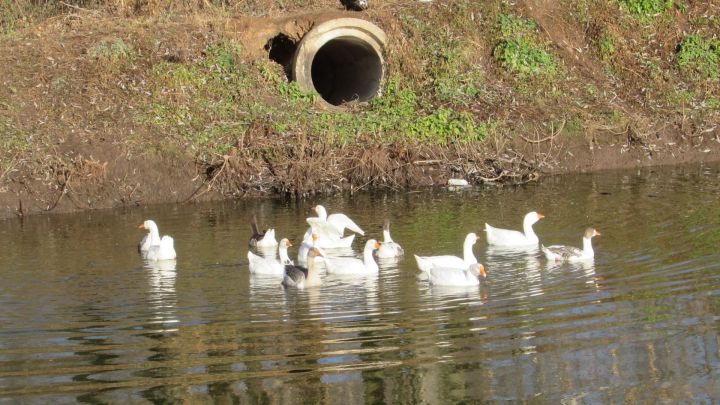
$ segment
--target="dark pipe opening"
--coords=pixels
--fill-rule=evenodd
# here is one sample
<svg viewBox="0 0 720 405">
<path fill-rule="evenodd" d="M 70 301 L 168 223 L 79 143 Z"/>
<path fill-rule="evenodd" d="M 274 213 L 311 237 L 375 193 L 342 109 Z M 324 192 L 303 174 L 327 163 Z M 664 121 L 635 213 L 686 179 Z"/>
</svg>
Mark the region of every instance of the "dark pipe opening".
<svg viewBox="0 0 720 405">
<path fill-rule="evenodd" d="M 358 101 L 364 102 L 373 98 L 379 92 L 383 70 L 382 61 L 371 45 L 357 38 L 351 37 L 339 37 L 329 41 L 318 50 L 313 59 L 311 69 L 311 74 L 314 87 L 324 100 L 333 105 L 340 105 L 347 102 Z"/>
<path fill-rule="evenodd" d="M 292 76 L 292 67 L 293 57 L 296 51 L 297 45 L 294 41 L 284 34 L 278 34 L 267 42 L 264 48 L 268 53 L 269 59 L 281 65 L 282 66 L 288 80 L 290 80 Z"/>
</svg>

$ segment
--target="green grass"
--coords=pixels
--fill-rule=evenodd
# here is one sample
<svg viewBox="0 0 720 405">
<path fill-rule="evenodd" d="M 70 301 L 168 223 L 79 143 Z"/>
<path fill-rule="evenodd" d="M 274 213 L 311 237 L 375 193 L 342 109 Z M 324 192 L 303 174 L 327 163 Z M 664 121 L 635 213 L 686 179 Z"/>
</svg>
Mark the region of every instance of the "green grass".
<svg viewBox="0 0 720 405">
<path fill-rule="evenodd" d="M 536 26 L 533 21 L 506 14 L 501 14 L 498 22 L 501 38 L 493 51 L 493 58 L 506 70 L 517 75 L 521 79 L 538 76 L 549 78 L 555 77 L 558 72 L 558 66 L 554 57 L 546 50 L 546 46 L 536 33 Z"/>
<path fill-rule="evenodd" d="M 688 35 L 682 41 L 678 48 L 676 58 L 676 62 L 680 69 L 691 76 L 712 79 L 718 79 L 720 72 L 720 40 L 715 39 L 711 40 L 706 39 L 698 35 Z"/>
</svg>

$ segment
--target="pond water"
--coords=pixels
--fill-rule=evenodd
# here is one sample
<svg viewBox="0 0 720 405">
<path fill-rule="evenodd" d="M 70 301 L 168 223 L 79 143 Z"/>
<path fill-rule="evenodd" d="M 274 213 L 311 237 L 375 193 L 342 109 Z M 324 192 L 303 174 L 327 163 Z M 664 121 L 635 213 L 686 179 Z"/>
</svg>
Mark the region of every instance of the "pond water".
<svg viewBox="0 0 720 405">
<path fill-rule="evenodd" d="M 7 220 L 0 227 L 0 402 L 47 403 L 239 402 L 244 403 L 432 403 L 528 401 L 552 403 L 717 402 L 720 398 L 720 165 L 606 172 L 552 177 L 525 186 L 476 188 L 457 192 L 433 190 L 405 193 L 376 193 L 302 201 L 271 200 L 155 206 Z M 326 277 L 321 288 L 283 291 L 278 279 L 249 277 L 246 257 L 253 213 L 262 227 L 272 226 L 292 240 L 291 256 L 295 256 L 312 207 L 318 203 L 352 217 L 367 232 L 353 243 L 357 257 L 367 237 L 381 238 L 382 220 L 390 217 L 393 238 L 405 248 L 405 259 L 382 264 L 379 276 L 353 279 Z M 484 223 L 518 229 L 523 215 L 534 209 L 546 216 L 534 226 L 542 243 L 580 246 L 583 229 L 591 224 L 603 234 L 593 240 L 596 254 L 594 263 L 553 265 L 538 253 L 506 253 L 488 249 L 483 230 Z M 473 231 L 481 236 L 474 250 L 489 275 L 477 288 L 436 288 L 419 279 L 413 254 L 460 254 L 465 233 Z M 173 235 L 178 256 L 176 266 L 145 266 L 135 247 L 143 233 L 136 227 L 147 217 L 156 220 L 162 234 Z"/>
</svg>

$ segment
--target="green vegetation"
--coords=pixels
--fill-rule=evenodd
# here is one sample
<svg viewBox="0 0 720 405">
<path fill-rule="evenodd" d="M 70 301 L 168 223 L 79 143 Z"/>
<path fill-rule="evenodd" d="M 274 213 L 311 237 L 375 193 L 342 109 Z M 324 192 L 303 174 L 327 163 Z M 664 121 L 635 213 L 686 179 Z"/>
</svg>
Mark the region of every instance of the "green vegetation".
<svg viewBox="0 0 720 405">
<path fill-rule="evenodd" d="M 29 141 L 27 137 L 20 134 L 12 125 L 10 120 L 0 115 L 0 150 L 6 152 L 15 153 L 23 151 L 29 146 Z"/>
<path fill-rule="evenodd" d="M 640 17 L 647 17 L 663 13 L 673 7 L 673 0 L 618 0 L 629 12 Z"/>
<path fill-rule="evenodd" d="M 501 14 L 499 21 L 499 27 L 502 38 L 493 51 L 493 55 L 503 68 L 516 74 L 521 78 L 526 78 L 532 76 L 542 76 L 548 78 L 554 77 L 558 71 L 557 64 L 552 55 L 546 50 L 546 46 L 537 36 L 535 22 L 523 19 L 511 15 Z"/>
<path fill-rule="evenodd" d="M 683 39 L 679 47 L 676 58 L 677 64 L 682 70 L 693 75 L 698 75 L 703 78 L 717 79 L 720 72 L 720 40 L 708 40 L 698 35 L 689 35 Z"/>
<path fill-rule="evenodd" d="M 137 56 L 137 52 L 131 45 L 127 44 L 120 38 L 116 38 L 111 40 L 102 40 L 94 46 L 89 49 L 87 53 L 91 58 L 101 59 L 105 62 L 113 63 L 118 61 L 131 59 Z"/>
<path fill-rule="evenodd" d="M 400 19 L 406 36 L 413 39 L 415 46 L 407 48 L 402 60 L 394 67 L 402 66 L 402 70 L 392 70 L 390 74 L 421 96 L 423 102 L 439 104 L 458 109 L 472 104 L 486 91 L 485 69 L 478 62 L 478 51 L 472 33 L 477 29 L 472 25 L 474 3 L 467 1 L 455 1 L 438 10 L 438 14 L 432 19 L 425 18 L 422 14 L 416 15 L 411 11 L 403 14 Z"/>
<path fill-rule="evenodd" d="M 121 39 L 115 39 L 111 41 L 102 41 L 88 51 L 89 56 L 94 58 L 115 60 L 130 57 L 134 54 L 132 47 L 128 45 Z"/>
<path fill-rule="evenodd" d="M 143 120 L 165 136 L 174 136 L 187 143 L 188 150 L 203 156 L 225 153 L 236 139 L 241 139 L 251 124 L 263 123 L 281 136 L 288 134 L 302 134 L 335 146 L 351 144 L 359 137 L 380 135 L 381 139 L 390 142 L 403 139 L 437 144 L 460 143 L 483 140 L 493 125 L 477 122 L 472 114 L 442 107 L 434 108 L 415 93 L 410 87 L 399 85 L 399 78 L 390 78 L 383 93 L 366 106 L 350 110 L 336 109 L 325 111 L 317 110 L 315 94 L 302 91 L 295 82 L 288 82 L 280 66 L 270 62 L 251 65 L 237 62 L 241 49 L 231 42 L 224 41 L 212 45 L 206 49 L 204 57 L 188 65 L 161 63 L 155 66 L 150 77 L 152 92 Z M 271 105 L 258 102 L 263 93 L 280 104 Z"/>
<path fill-rule="evenodd" d="M 600 38 L 598 45 L 599 49 L 600 55 L 604 63 L 608 64 L 611 62 L 612 58 L 615 53 L 616 49 L 616 40 L 615 36 L 608 32 L 605 32 Z"/>
</svg>

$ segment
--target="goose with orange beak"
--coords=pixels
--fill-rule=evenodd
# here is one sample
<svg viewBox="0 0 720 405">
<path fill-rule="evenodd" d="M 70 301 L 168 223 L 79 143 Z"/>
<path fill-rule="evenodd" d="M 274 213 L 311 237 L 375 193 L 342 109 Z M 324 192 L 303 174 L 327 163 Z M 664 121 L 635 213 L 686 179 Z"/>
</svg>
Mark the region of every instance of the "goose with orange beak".
<svg viewBox="0 0 720 405">
<path fill-rule="evenodd" d="M 144 237 L 138 245 L 138 248 L 143 258 L 151 261 L 172 260 L 176 260 L 176 253 L 174 247 L 174 239 L 167 235 L 160 238 L 158 228 L 155 222 L 151 220 L 147 220 L 140 224 L 138 228 L 147 230 L 148 234 Z"/>
<path fill-rule="evenodd" d="M 421 276 L 421 278 L 426 278 L 430 284 L 440 286 L 449 286 L 453 287 L 466 286 L 472 286 L 479 285 L 480 282 L 480 278 L 486 278 L 486 272 L 484 266 L 479 263 L 475 263 L 464 269 L 433 267 L 426 271 Z"/>
<path fill-rule="evenodd" d="M 534 224 L 544 217 L 544 215 L 533 211 L 526 214 L 523 220 L 523 232 L 513 230 L 497 228 L 493 227 L 486 223 L 485 228 L 488 244 L 491 245 L 505 247 L 521 247 L 526 246 L 533 247 L 537 247 L 539 240 L 533 229 Z"/>
<path fill-rule="evenodd" d="M 318 249 L 313 247 L 308 250 L 306 259 L 307 263 L 307 267 L 296 265 L 286 265 L 283 281 L 280 283 L 287 288 L 297 288 L 302 289 L 308 287 L 318 286 L 322 284 L 322 280 L 316 268 L 316 257 L 322 257 L 322 253 Z"/>
<path fill-rule="evenodd" d="M 249 269 L 250 273 L 261 275 L 271 275 L 282 276 L 285 271 L 285 266 L 289 264 L 292 265 L 293 263 L 289 258 L 287 248 L 293 246 L 287 238 L 283 238 L 280 242 L 278 248 L 278 253 L 279 259 L 259 256 L 250 251 L 247 253 Z"/>
</svg>

